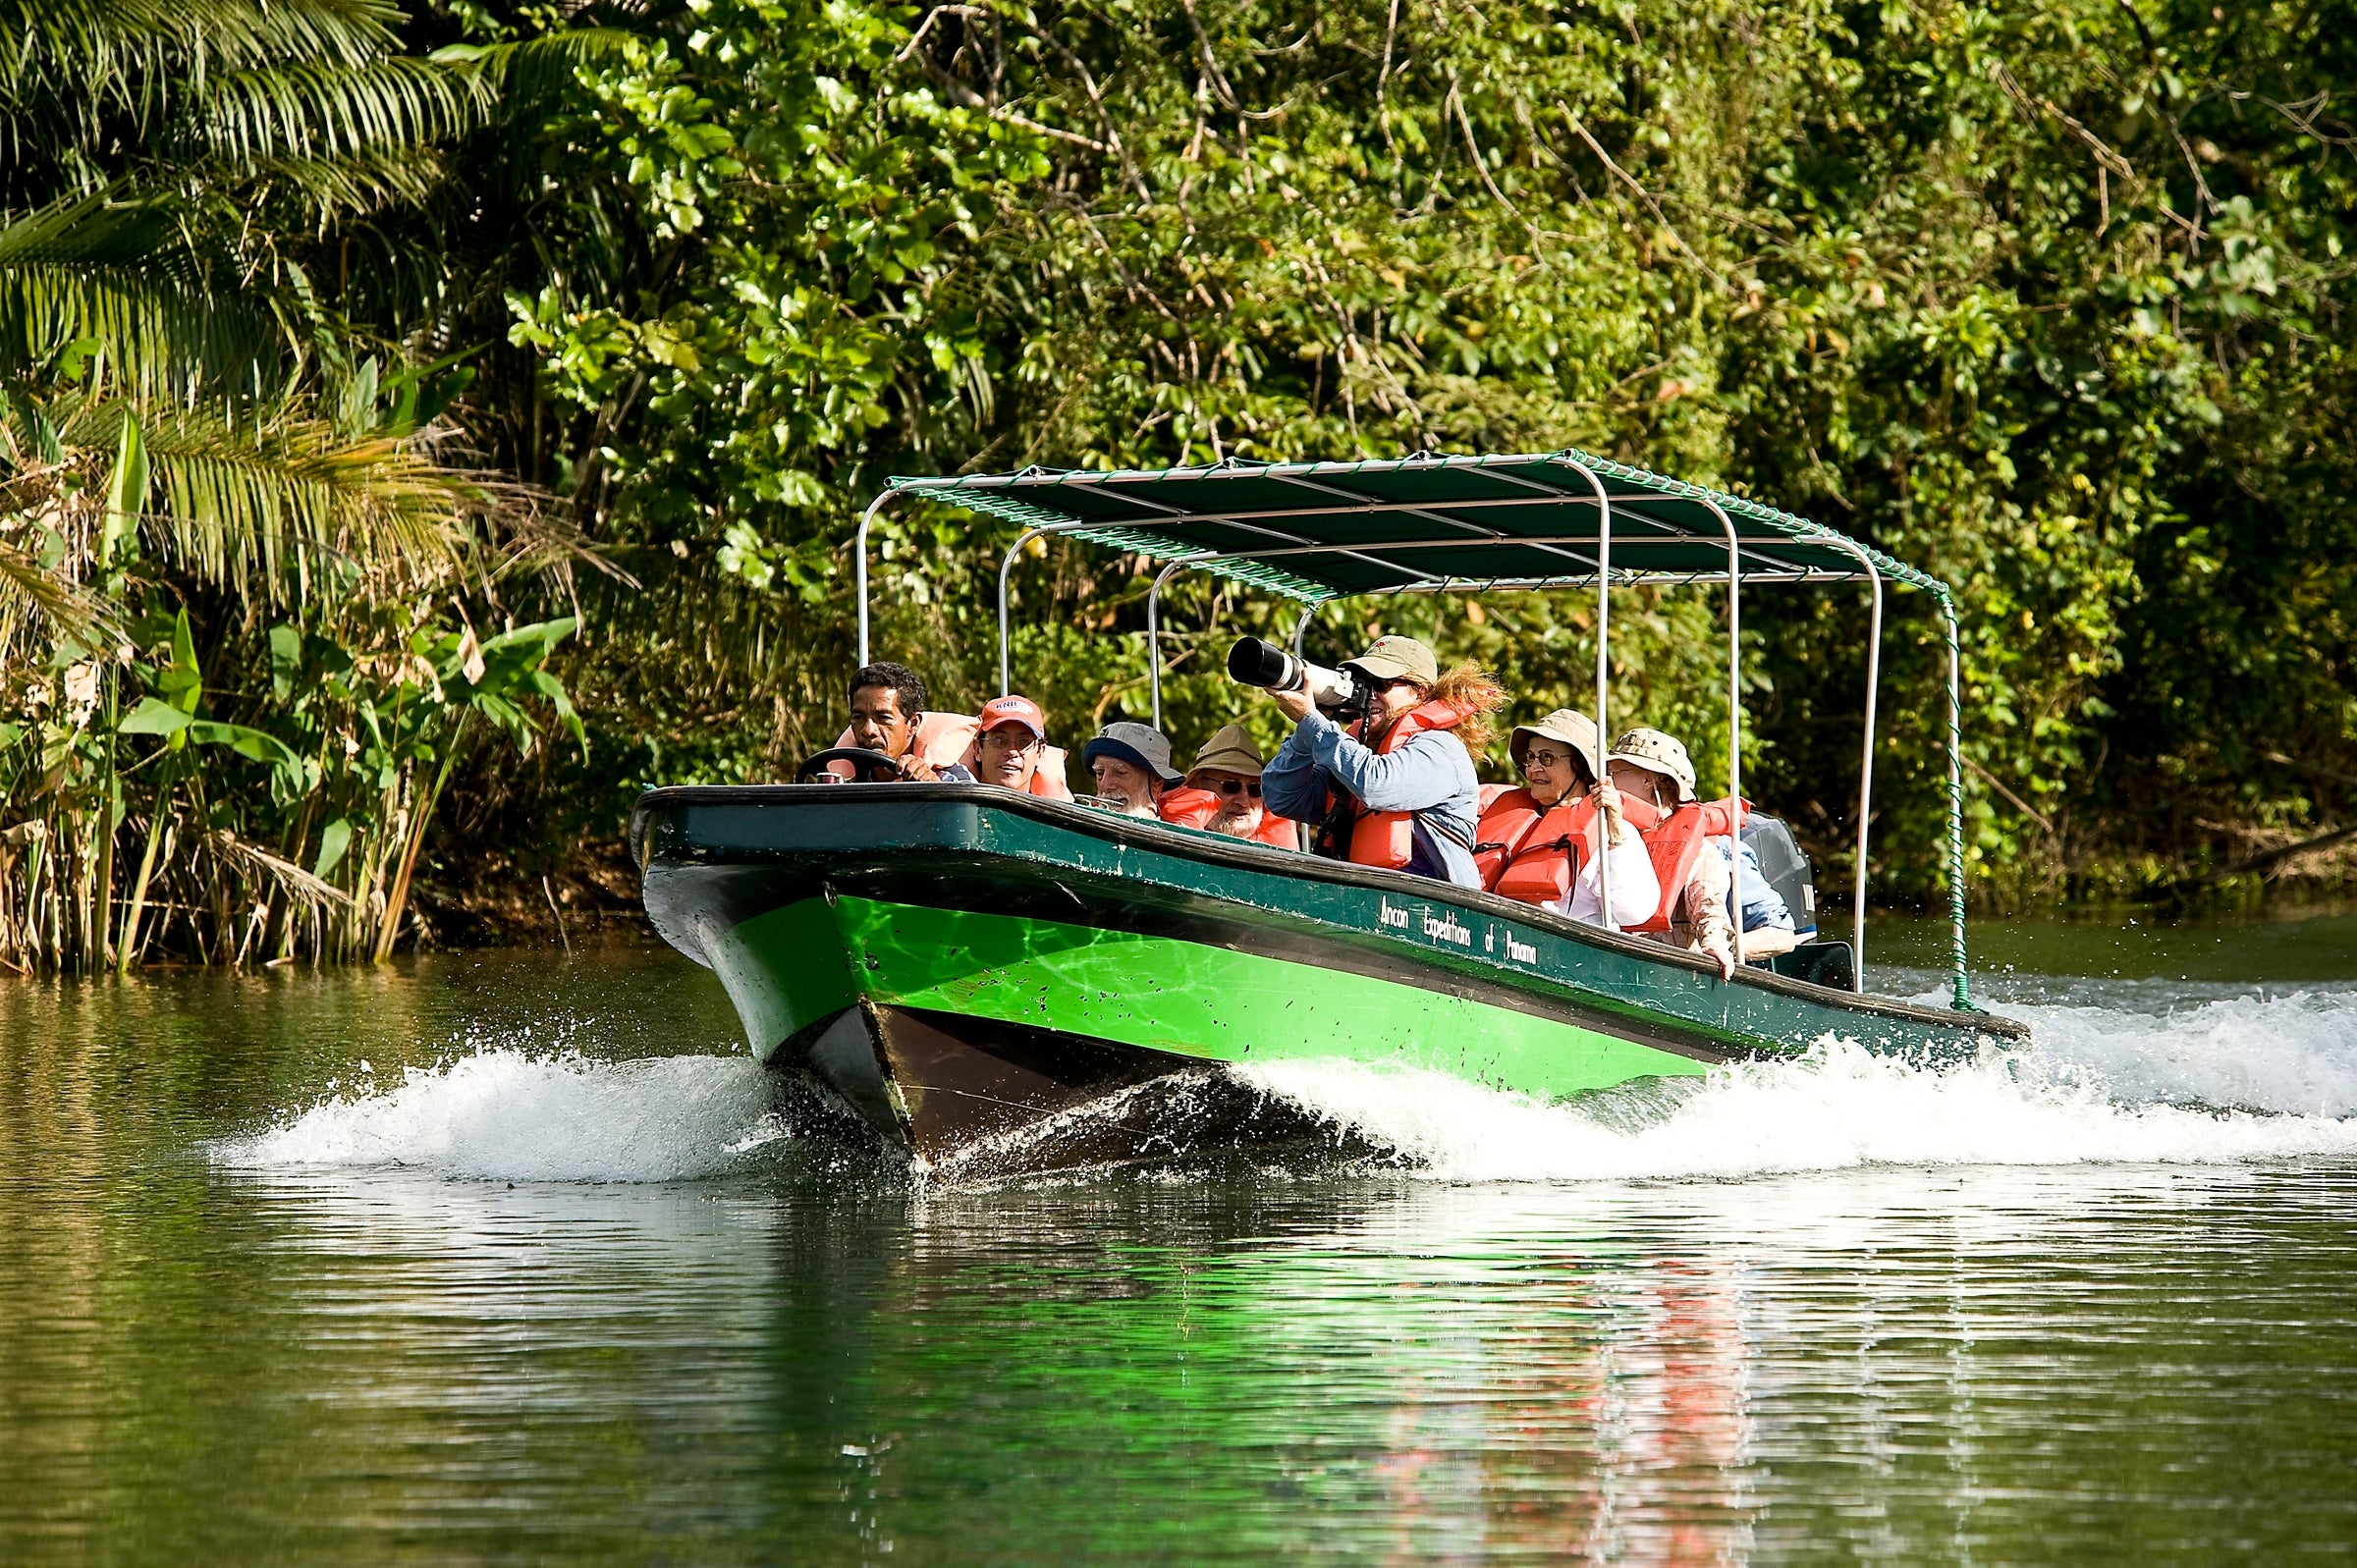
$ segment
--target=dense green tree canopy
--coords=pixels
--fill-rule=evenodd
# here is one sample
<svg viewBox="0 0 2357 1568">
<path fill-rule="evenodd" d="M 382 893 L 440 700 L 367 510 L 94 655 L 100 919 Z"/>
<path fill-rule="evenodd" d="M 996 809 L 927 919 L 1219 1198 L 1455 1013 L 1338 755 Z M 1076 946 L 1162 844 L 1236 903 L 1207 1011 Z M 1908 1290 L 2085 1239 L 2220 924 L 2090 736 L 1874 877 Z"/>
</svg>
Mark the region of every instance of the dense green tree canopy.
<svg viewBox="0 0 2357 1568">
<path fill-rule="evenodd" d="M 593 485 L 617 542 L 689 550 L 687 571 L 769 597 L 778 638 L 711 678 L 738 693 L 783 681 L 789 741 L 840 668 L 848 524 L 886 472 L 1582 446 L 1800 509 L 1955 581 L 1968 607 L 1980 865 L 2031 883 L 2073 869 L 2154 876 L 2234 834 L 2336 816 L 2330 771 L 2350 772 L 2347 290 L 2352 180 L 2345 20 L 2328 6 L 1932 5 L 1215 6 L 1180 2 L 1046 8 L 699 5 L 584 81 L 546 196 L 551 265 L 509 307 L 578 445 L 550 481 Z M 1853 776 L 1862 618 L 1854 602 L 1791 598 L 1756 609 L 1761 788 L 1831 842 Z M 1074 728 L 1138 697 L 1137 579 L 1123 566 L 1055 559 L 1026 569 L 1027 676 Z M 890 536 L 892 626 L 963 698 L 984 685 L 964 522 L 920 517 Z M 1935 801 L 1929 621 L 1905 612 L 1894 630 L 1890 871 L 1921 885 Z M 1711 604 L 1632 606 L 1622 651 L 1632 709 L 1701 733 L 1712 711 Z M 1429 628 L 1506 671 L 1533 710 L 1575 688 L 1582 607 L 1493 605 L 1483 622 Z M 1174 691 L 1187 732 L 1233 708 L 1235 694 L 1181 676 Z M 1195 623 L 1254 611 L 1200 599 Z"/>
<path fill-rule="evenodd" d="M 274 374 L 344 406 L 356 365 L 447 398 L 437 460 L 564 509 L 609 569 L 509 590 L 518 610 L 586 621 L 562 667 L 586 722 L 587 763 L 475 750 L 457 774 L 458 834 L 554 845 L 609 836 L 641 784 L 766 776 L 835 733 L 850 658 L 849 541 L 856 514 L 889 474 L 1577 446 L 1801 511 L 1947 578 L 1965 608 L 1974 876 L 1987 891 L 2150 886 L 2339 826 L 2357 785 L 2349 321 L 2357 217 L 2356 12 L 2327 0 L 2219 7 L 2182 0 L 1490 6 L 1399 0 L 1339 10 L 1282 0 L 1101 0 L 1053 6 L 739 0 L 571 9 L 443 0 L 414 12 L 327 7 L 350 36 L 231 29 L 142 43 L 21 52 L 9 132 L 25 153 L 7 198 L 25 220 L 135 175 L 246 288 L 219 318 L 281 324 Z M 1746 604 L 1751 789 L 1837 862 L 1853 820 L 1865 612 L 1856 595 L 1763 591 Z M 1141 565 L 1059 546 L 1020 563 L 1017 677 L 1069 734 L 1144 705 Z M 881 646 L 924 668 L 947 706 L 995 686 L 989 602 L 1008 529 L 920 512 L 879 525 Z M 1937 882 L 1939 635 L 1925 606 L 1895 601 L 1886 673 L 1877 877 L 1896 892 Z M 1718 596 L 1629 590 L 1616 609 L 1617 714 L 1688 733 L 1707 772 L 1723 762 Z M 1593 655 L 1587 603 L 1542 596 L 1379 612 L 1499 671 L 1526 713 L 1566 700 Z M 1172 596 L 1171 723 L 1181 752 L 1247 704 L 1205 654 L 1276 607 L 1200 584 Z M 16 304 L 15 373 L 54 363 L 55 323 Z M 1376 624 L 1358 608 L 1326 611 L 1314 635 L 1332 652 Z M 331 47 L 346 52 L 270 90 L 237 84 Z M 77 0 L 95 39 L 128 9 Z"/>
</svg>

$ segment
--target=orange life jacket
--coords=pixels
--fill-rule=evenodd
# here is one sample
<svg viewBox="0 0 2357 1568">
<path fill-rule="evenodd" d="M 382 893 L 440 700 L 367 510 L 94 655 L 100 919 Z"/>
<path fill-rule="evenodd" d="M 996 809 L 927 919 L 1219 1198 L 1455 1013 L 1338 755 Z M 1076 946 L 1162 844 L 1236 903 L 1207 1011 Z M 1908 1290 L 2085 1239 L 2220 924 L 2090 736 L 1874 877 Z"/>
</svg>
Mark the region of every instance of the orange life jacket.
<svg viewBox="0 0 2357 1568">
<path fill-rule="evenodd" d="M 1584 796 L 1559 801 L 1555 807 L 1543 810 L 1525 787 L 1501 793 L 1480 823 L 1475 853 L 1486 887 L 1506 897 L 1538 904 L 1557 903 L 1566 895 L 1582 868 L 1597 851 L 1600 835 L 1593 801 Z M 1644 802 L 1623 796 L 1623 816 L 1640 834 L 1656 822 L 1658 814 Z"/>
<path fill-rule="evenodd" d="M 1697 858 L 1709 838 L 1733 836 L 1741 813 L 1749 813 L 1749 803 L 1723 799 L 1709 802 L 1689 802 L 1665 812 L 1653 826 L 1639 829 L 1661 888 L 1661 902 L 1649 920 L 1628 929 L 1642 933 L 1669 932 Z"/>
<path fill-rule="evenodd" d="M 1352 864 L 1395 869 L 1404 868 L 1412 860 L 1415 812 L 1371 812 L 1353 799 L 1347 857 Z M 1390 755 L 1423 732 L 1453 730 L 1466 717 L 1454 704 L 1433 700 L 1401 715 L 1372 749 L 1379 755 Z"/>
<path fill-rule="evenodd" d="M 1163 821 L 1189 828 L 1204 829 L 1219 812 L 1222 797 L 1213 790 L 1184 786 L 1165 789 L 1158 803 L 1158 811 Z M 1298 849 L 1297 824 L 1263 808 L 1260 825 L 1249 837 L 1250 840 L 1288 850 Z"/>
<path fill-rule="evenodd" d="M 1483 805 L 1477 827 L 1473 855 L 1484 889 L 1495 891 L 1500 874 L 1545 812 L 1526 787 L 1483 785 L 1481 793 Z"/>
</svg>

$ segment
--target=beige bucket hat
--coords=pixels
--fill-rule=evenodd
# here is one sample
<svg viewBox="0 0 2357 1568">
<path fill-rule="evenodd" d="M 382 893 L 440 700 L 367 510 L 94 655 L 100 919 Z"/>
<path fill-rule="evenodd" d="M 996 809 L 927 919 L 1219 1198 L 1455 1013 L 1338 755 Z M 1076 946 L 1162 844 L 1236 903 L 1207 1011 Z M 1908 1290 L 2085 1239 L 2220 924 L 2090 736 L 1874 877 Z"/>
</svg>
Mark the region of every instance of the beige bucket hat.
<svg viewBox="0 0 2357 1568">
<path fill-rule="evenodd" d="M 1544 737 L 1570 747 L 1584 764 L 1591 779 L 1601 779 L 1604 770 L 1598 759 L 1598 733 L 1595 724 L 1588 716 L 1574 710 L 1556 710 L 1535 724 L 1516 726 L 1509 734 L 1509 756 L 1518 769 L 1533 739 Z"/>
<path fill-rule="evenodd" d="M 1606 761 L 1625 762 L 1672 779 L 1678 785 L 1678 800 L 1681 804 L 1696 799 L 1696 774 L 1685 747 L 1679 740 L 1660 730 L 1647 728 L 1636 728 L 1625 731 L 1616 742 Z"/>
<path fill-rule="evenodd" d="M 1194 760 L 1190 774 L 1208 769 L 1258 779 L 1264 771 L 1264 762 L 1241 724 L 1230 724 L 1217 730 L 1205 744 Z"/>
<path fill-rule="evenodd" d="M 1375 680 L 1387 681 L 1407 677 L 1427 686 L 1437 683 L 1439 676 L 1437 658 L 1432 649 L 1418 639 L 1398 635 L 1388 635 L 1376 639 L 1361 656 L 1345 662 L 1343 668 L 1359 670 Z"/>
</svg>

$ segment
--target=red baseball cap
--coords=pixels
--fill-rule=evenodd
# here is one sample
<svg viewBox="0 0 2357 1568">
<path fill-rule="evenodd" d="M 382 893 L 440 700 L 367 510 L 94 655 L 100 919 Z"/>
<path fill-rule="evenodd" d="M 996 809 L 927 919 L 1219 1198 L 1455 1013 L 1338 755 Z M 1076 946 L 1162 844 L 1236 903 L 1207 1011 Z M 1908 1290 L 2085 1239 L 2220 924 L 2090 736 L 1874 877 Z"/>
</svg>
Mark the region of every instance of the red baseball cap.
<svg viewBox="0 0 2357 1568">
<path fill-rule="evenodd" d="M 1028 698 L 1017 695 L 1005 695 L 986 702 L 981 708 L 977 717 L 979 732 L 985 732 L 1012 724 L 1022 725 L 1043 741 L 1046 734 L 1045 717 L 1040 708 Z"/>
</svg>

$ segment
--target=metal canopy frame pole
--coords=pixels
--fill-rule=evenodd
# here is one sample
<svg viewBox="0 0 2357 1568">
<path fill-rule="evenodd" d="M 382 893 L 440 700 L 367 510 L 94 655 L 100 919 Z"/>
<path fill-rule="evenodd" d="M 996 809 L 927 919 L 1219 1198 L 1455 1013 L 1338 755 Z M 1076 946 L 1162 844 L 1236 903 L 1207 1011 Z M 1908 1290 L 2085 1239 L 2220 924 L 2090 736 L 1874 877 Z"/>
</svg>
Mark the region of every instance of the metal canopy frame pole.
<svg viewBox="0 0 2357 1568">
<path fill-rule="evenodd" d="M 1012 694 L 1010 582 L 1012 567 L 1031 540 L 1084 530 L 1089 524 L 1076 522 L 1065 524 L 1048 524 L 1027 528 L 1009 548 L 1002 559 L 998 590 L 999 694 Z"/>
<path fill-rule="evenodd" d="M 1162 730 L 1162 708 L 1161 664 L 1159 652 L 1159 597 L 1166 582 L 1189 563 L 1185 558 L 1173 560 L 1163 567 L 1150 586 L 1147 604 L 1147 626 L 1146 631 L 1152 727 L 1158 730 Z"/>
<path fill-rule="evenodd" d="M 1705 502 L 1726 531 L 1728 548 L 1728 796 L 1733 829 L 1729 872 L 1729 917 L 1732 956 L 1738 968 L 1744 961 L 1744 937 L 1740 878 L 1742 859 L 1743 805 L 1740 767 L 1741 725 L 1740 702 L 1740 545 L 1733 522 L 1715 502 Z"/>
<path fill-rule="evenodd" d="M 1876 727 L 1879 702 L 1879 674 L 1884 609 L 1883 581 L 1878 568 L 1873 575 L 1859 805 L 1857 859 L 1854 881 L 1853 941 L 1854 949 L 1853 992 L 1862 995 L 1865 990 L 1865 930 L 1867 910 L 1868 858 Z"/>
<path fill-rule="evenodd" d="M 1011 633 L 1010 577 L 1013 565 L 1031 540 L 1044 534 L 1046 529 L 1034 527 L 1026 530 L 1010 547 L 1003 557 L 998 585 L 998 652 L 999 695 L 1012 693 L 1011 667 Z"/>
<path fill-rule="evenodd" d="M 1598 617 L 1597 621 L 1596 724 L 1600 765 L 1612 739 L 1609 728 L 1609 615 L 1611 583 L 1611 501 L 1603 485 L 1594 472 L 1578 461 L 1566 458 L 1561 460 L 1586 478 L 1594 493 L 1598 509 L 1596 551 Z M 1608 838 L 1605 853 L 1598 855 L 1599 923 L 1607 930 L 1618 931 L 1611 903 L 1610 845 Z"/>
<path fill-rule="evenodd" d="M 898 492 L 889 488 L 876 496 L 862 514 L 857 526 L 854 545 L 857 611 L 857 666 L 864 667 L 870 663 L 870 629 L 867 560 L 867 544 L 871 523 L 880 509 Z"/>
<path fill-rule="evenodd" d="M 1824 535 L 1820 541 L 1843 549 L 1863 565 L 1870 580 L 1871 603 L 1855 874 L 1853 881 L 1853 993 L 1865 993 L 1865 933 L 1873 765 L 1879 687 L 1879 671 L 1884 608 L 1883 573 L 1871 555 L 1853 541 L 1837 535 Z"/>
</svg>

